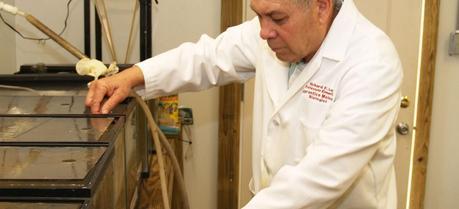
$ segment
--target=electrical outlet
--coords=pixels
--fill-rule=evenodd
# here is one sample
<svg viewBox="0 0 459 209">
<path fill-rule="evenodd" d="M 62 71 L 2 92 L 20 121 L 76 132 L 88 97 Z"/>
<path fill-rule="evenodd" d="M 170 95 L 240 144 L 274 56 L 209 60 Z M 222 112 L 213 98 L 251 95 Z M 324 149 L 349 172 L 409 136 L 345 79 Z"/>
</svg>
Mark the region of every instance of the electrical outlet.
<svg viewBox="0 0 459 209">
<path fill-rule="evenodd" d="M 449 53 L 450 56 L 457 55 L 459 54 L 459 31 L 454 31 L 456 32 L 452 32 L 450 36 Z"/>
<path fill-rule="evenodd" d="M 179 114 L 181 125 L 193 125 L 193 116 L 192 109 L 190 108 L 184 107 L 180 107 L 179 110 Z"/>
</svg>

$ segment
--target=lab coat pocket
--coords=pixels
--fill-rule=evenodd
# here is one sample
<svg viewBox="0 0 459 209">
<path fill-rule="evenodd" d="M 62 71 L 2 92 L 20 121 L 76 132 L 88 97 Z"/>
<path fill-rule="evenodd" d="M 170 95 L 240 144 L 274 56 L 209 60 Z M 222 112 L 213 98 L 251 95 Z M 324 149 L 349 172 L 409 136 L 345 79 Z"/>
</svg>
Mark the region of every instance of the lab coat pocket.
<svg viewBox="0 0 459 209">
<path fill-rule="evenodd" d="M 304 118 L 300 118 L 300 121 L 303 132 L 303 137 L 309 141 L 310 142 L 311 142 L 315 141 L 318 135 L 319 127 L 318 125 L 314 125 L 312 124 Z"/>
<path fill-rule="evenodd" d="M 315 128 L 319 127 L 323 123 L 326 118 L 331 106 L 331 103 L 320 103 L 314 100 L 309 99 L 304 95 L 303 95 L 300 108 L 301 110 L 301 119 L 300 117 L 301 122 L 305 127 L 310 128 Z"/>
</svg>

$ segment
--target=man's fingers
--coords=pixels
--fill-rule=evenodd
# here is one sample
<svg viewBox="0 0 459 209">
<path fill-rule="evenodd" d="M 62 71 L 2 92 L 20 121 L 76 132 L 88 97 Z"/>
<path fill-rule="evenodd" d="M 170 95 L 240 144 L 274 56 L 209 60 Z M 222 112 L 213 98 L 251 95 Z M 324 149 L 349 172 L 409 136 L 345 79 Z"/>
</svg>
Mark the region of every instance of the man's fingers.
<svg viewBox="0 0 459 209">
<path fill-rule="evenodd" d="M 99 113 L 100 103 L 101 102 L 94 102 L 94 97 L 96 90 L 97 82 L 92 82 L 90 86 L 89 85 L 89 90 L 87 96 L 86 95 L 85 105 L 89 107 L 92 113 L 97 114 L 95 113 Z"/>
<path fill-rule="evenodd" d="M 128 96 L 130 91 L 132 87 L 129 81 L 129 76 L 126 78 L 120 76 L 119 74 L 113 76 L 105 78 L 91 82 L 87 96 L 85 102 L 86 106 L 90 107 L 92 113 L 99 114 L 106 114 L 110 112 L 115 106 L 121 102 Z M 108 99 L 104 101 L 104 97 L 109 97 Z"/>
<path fill-rule="evenodd" d="M 87 106 L 91 106 L 92 104 L 92 100 L 94 93 L 94 89 L 95 85 L 91 85 L 96 82 L 92 82 L 88 84 L 89 90 L 88 89 L 88 94 L 86 96 L 85 105 Z"/>
<path fill-rule="evenodd" d="M 90 87 L 88 94 L 86 98 L 86 105 L 90 107 L 92 113 L 99 113 L 100 111 L 101 102 L 102 102 L 105 96 L 108 92 L 109 87 L 107 84 L 100 82 L 93 82 Z"/>
<path fill-rule="evenodd" d="M 113 92 L 111 97 L 106 101 L 102 107 L 102 111 L 101 109 L 102 114 L 106 114 L 110 112 L 115 106 L 123 101 L 127 96 L 128 95 L 124 92 L 117 90 L 114 92 Z"/>
</svg>

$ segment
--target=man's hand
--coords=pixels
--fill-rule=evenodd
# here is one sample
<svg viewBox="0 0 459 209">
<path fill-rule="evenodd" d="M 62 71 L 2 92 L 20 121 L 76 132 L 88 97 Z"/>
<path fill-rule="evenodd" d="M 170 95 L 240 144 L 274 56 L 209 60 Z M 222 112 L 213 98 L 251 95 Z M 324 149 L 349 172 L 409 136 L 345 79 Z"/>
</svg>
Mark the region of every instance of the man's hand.
<svg viewBox="0 0 459 209">
<path fill-rule="evenodd" d="M 134 66 L 128 69 L 127 69 L 122 72 L 109 77 L 94 81 L 90 83 L 89 91 L 86 97 L 86 101 L 85 102 L 86 106 L 90 107 L 92 113 L 97 114 L 106 114 L 110 112 L 114 107 L 125 99 L 129 94 L 132 88 L 139 85 L 143 85 L 144 81 L 143 74 L 139 68 Z M 109 97 L 107 101 L 102 104 L 102 102 L 105 96 Z"/>
</svg>

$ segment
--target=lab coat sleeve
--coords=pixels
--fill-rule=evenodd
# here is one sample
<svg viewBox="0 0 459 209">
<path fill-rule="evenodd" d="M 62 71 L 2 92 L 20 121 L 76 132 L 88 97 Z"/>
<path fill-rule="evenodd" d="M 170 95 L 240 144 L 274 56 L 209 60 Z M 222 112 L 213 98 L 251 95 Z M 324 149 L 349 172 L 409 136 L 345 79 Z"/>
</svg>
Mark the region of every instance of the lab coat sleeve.
<svg viewBox="0 0 459 209">
<path fill-rule="evenodd" d="M 393 128 L 398 112 L 402 72 L 400 63 L 395 61 L 397 57 L 380 57 L 357 65 L 349 69 L 339 82 L 337 97 L 323 123 L 317 130 L 316 137 L 307 149 L 307 153 L 297 165 L 284 165 L 273 178 L 270 186 L 257 193 L 243 209 L 317 209 L 328 208 L 347 191 L 369 163 L 377 150 L 387 145 L 389 139 L 388 135 L 394 134 Z"/>
<path fill-rule="evenodd" d="M 218 85 L 222 85 L 236 81 L 244 81 L 254 76 L 254 66 L 256 51 L 260 40 L 258 34 L 259 24 L 257 18 L 237 26 L 230 28 L 215 39 L 203 34 L 197 43 L 185 43 L 176 48 L 137 64 L 144 76 L 145 83 L 144 91 L 139 91 L 141 95 L 147 98 L 151 98 L 186 91 L 196 91 L 206 89 Z"/>
</svg>

